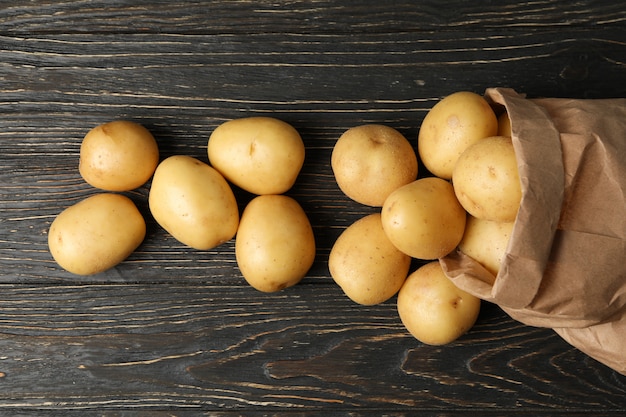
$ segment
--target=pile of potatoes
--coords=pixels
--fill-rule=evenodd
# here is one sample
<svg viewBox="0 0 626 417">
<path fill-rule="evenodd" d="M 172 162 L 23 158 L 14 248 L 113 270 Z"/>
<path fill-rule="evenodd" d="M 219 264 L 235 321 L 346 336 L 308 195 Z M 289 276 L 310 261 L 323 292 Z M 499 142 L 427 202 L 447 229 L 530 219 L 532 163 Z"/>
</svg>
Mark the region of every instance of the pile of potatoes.
<svg viewBox="0 0 626 417">
<path fill-rule="evenodd" d="M 496 278 L 521 201 L 521 188 L 507 113 L 498 116 L 483 97 L 471 92 L 458 92 L 445 97 L 428 112 L 418 132 L 417 149 L 398 131 L 385 125 L 369 124 L 354 127 L 344 132 L 334 145 L 330 163 L 337 185 L 351 200 L 379 209 L 353 223 L 342 232 L 331 248 L 328 265 L 331 276 L 347 296 L 357 304 L 368 305 L 383 303 L 396 295 L 399 317 L 411 334 L 424 343 L 439 345 L 451 342 L 469 330 L 477 319 L 481 300 L 453 286 L 437 260 L 458 249 L 475 259 Z M 207 141 L 207 163 L 188 155 L 176 155 L 160 160 L 157 142 L 149 131 L 135 122 L 115 121 L 98 126 L 87 133 L 81 145 L 79 171 L 85 182 L 102 191 L 62 211 L 51 224 L 47 241 L 54 260 L 67 271 L 84 276 L 104 272 L 126 259 L 146 239 L 146 221 L 132 200 L 123 194 L 151 181 L 148 199 L 149 211 L 157 223 L 179 242 L 196 250 L 209 250 L 234 238 L 236 261 L 244 279 L 258 291 L 273 292 L 295 285 L 307 274 L 316 257 L 316 243 L 309 218 L 297 201 L 285 194 L 294 184 L 304 163 L 305 146 L 298 132 L 291 125 L 272 117 L 250 117 L 224 122 L 214 130 Z M 238 187 L 253 195 L 241 213 L 232 186 Z M 418 156 L 428 173 L 418 177 Z M 426 261 L 414 271 L 410 271 L 414 259 Z"/>
<path fill-rule="evenodd" d="M 67 271 L 80 275 L 92 275 L 108 270 L 127 258 L 146 238 L 146 222 L 133 201 L 120 192 L 130 191 L 151 181 L 148 199 L 149 210 L 155 221 L 173 237 L 190 248 L 207 251 L 237 236 L 235 243 L 236 260 L 243 276 L 252 287 L 265 292 L 272 292 L 294 285 L 302 279 L 313 264 L 316 248 L 312 227 L 305 212 L 296 200 L 284 194 L 293 186 L 304 163 L 305 148 L 299 133 L 288 123 L 269 117 L 249 117 L 225 122 L 214 130 L 207 143 L 208 163 L 187 155 L 173 155 L 160 162 L 158 145 L 151 133 L 141 125 L 127 121 L 113 121 L 96 127 L 87 133 L 81 142 L 79 172 L 86 182 L 102 191 L 65 209 L 52 222 L 48 236 L 49 249 L 55 261 Z M 238 204 L 231 183 L 253 195 L 240 216 Z"/>
<path fill-rule="evenodd" d="M 477 320 L 481 300 L 455 287 L 446 276 L 438 260 L 458 249 L 476 260 L 496 278 L 521 201 L 521 186 L 510 131 L 510 121 L 505 112 L 498 116 L 483 96 L 463 91 L 444 97 L 427 114 L 419 130 L 416 153 L 410 142 L 396 130 L 382 125 L 362 125 L 347 130 L 337 141 L 331 156 L 331 167 L 339 188 L 354 201 L 381 209 L 356 221 L 342 232 L 332 247 L 328 262 L 331 276 L 349 298 L 359 304 L 370 305 L 381 303 L 397 295 L 397 309 L 402 322 L 411 334 L 424 343 L 438 345 L 450 343 L 469 330 Z M 430 174 L 418 178 L 418 156 Z M 425 262 L 410 273 L 413 258 Z"/>
</svg>

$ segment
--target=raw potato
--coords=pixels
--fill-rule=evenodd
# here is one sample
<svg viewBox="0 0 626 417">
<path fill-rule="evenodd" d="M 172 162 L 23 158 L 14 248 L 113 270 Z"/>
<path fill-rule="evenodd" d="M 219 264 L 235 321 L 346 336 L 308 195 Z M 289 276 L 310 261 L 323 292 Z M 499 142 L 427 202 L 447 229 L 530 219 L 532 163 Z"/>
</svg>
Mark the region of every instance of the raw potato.
<svg viewBox="0 0 626 417">
<path fill-rule="evenodd" d="M 483 97 L 475 93 L 462 91 L 450 95 L 444 98 L 439 102 L 428 112 L 423 121 L 418 134 L 418 151 L 423 163 L 430 172 L 443 179 L 451 179 L 453 170 L 457 159 L 467 147 L 481 139 L 496 135 L 498 128 L 498 123 L 495 113 Z"/>
<path fill-rule="evenodd" d="M 316 246 L 312 227 L 306 214 L 296 200 L 284 195 L 261 195 L 251 200 L 244 210 L 235 242 L 235 251 L 237 263 L 244 278 L 254 288 L 263 292 L 274 292 L 294 285 L 301 281 L 313 264 L 316 253 Z"/>
<path fill-rule="evenodd" d="M 512 136 L 511 125 L 510 119 L 507 112 L 503 112 L 498 118 L 498 131 L 497 136 L 501 136 L 510 137 Z"/>
<path fill-rule="evenodd" d="M 48 243 L 50 252 L 54 259 L 61 267 L 70 272 L 79 275 L 91 275 L 103 272 L 115 266 L 127 258 L 144 240 L 146 232 L 145 220 L 133 202 L 127 197 L 119 194 L 107 193 L 100 193 L 87 198 L 69 207 L 60 213 L 51 224 L 48 235 Z"/>
<path fill-rule="evenodd" d="M 301 137 L 294 127 L 278 119 L 267 117 L 250 117 L 228 121 L 217 127 L 211 135 L 208 142 L 208 157 L 211 165 L 219 171 L 228 180 L 239 187 L 251 193 L 259 195 L 270 194 L 281 194 L 289 190 L 294 184 L 303 165 L 305 156 L 305 147 Z"/>
<path fill-rule="evenodd" d="M 349 198 L 368 206 L 381 207 L 388 195 L 396 189 L 415 180 L 418 173 L 418 167 L 417 156 L 409 141 L 398 131 L 388 126 L 371 124 L 354 127 L 344 132 L 334 146 L 331 158 L 331 166 L 337 183 L 340 188 Z"/>
<path fill-rule="evenodd" d="M 502 222 L 510 222 L 514 221 L 520 205 L 522 193 L 516 158 L 511 138 L 495 136 L 480 141 L 468 148 L 459 159 L 455 168 L 453 175 L 454 190 L 461 205 L 473 216 L 481 219 Z"/>
<path fill-rule="evenodd" d="M 190 247 L 201 250 L 211 249 L 233 238 L 239 223 L 239 214 L 237 202 L 230 186 L 218 171 L 197 159 L 189 156 L 177 155 L 163 160 L 156 169 L 149 194 L 149 208 L 156 221 L 177 240 Z"/>
<path fill-rule="evenodd" d="M 389 299 L 397 293 L 407 277 L 411 261 L 410 257 L 397 249 L 389 240 L 383 230 L 380 213 L 374 213 L 361 218 L 345 229 L 336 241 L 331 250 L 328 262 L 330 273 L 333 278 L 347 296 L 356 303 L 364 305 L 373 305 L 381 303 Z"/>
<path fill-rule="evenodd" d="M 480 310 L 480 299 L 456 287 L 445 275 L 438 260 L 424 265 L 409 275 L 398 294 L 397 301 L 397 307 L 400 318 L 407 330 L 417 339 L 423 343 L 431 345 L 443 345 L 453 342 L 472 328 L 476 321 Z"/>
<path fill-rule="evenodd" d="M 459 244 L 459 248 L 462 252 L 471 257 L 482 265 L 492 274 L 494 279 L 498 273 L 508 245 L 514 224 L 514 222 L 498 222 L 478 219 L 468 214 L 466 226 L 463 238 Z"/>
<path fill-rule="evenodd" d="M 412 257 L 427 260 L 441 258 L 455 249 L 462 238 L 464 232 L 466 217 L 466 212 L 457 200 L 452 186 L 448 181 L 435 177 L 428 177 L 419 179 L 396 190 L 386 200 L 382 209 L 382 225 L 387 236 L 398 249 Z"/>
<path fill-rule="evenodd" d="M 139 187 L 146 183 L 153 174 L 159 161 L 159 151 L 157 143 L 152 134 L 142 125 L 128 121 L 114 121 L 97 126 L 89 131 L 83 139 L 80 150 L 79 172 L 85 181 L 95 187 L 110 191 L 128 191 Z"/>
</svg>

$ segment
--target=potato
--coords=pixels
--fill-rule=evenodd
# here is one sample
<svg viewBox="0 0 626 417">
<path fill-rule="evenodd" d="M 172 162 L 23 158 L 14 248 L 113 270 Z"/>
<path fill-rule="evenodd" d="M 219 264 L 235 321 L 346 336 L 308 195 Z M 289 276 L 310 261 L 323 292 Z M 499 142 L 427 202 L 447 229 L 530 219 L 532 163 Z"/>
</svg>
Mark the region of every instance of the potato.
<svg viewBox="0 0 626 417">
<path fill-rule="evenodd" d="M 453 175 L 454 190 L 461 205 L 473 216 L 481 219 L 502 222 L 509 222 L 514 221 L 520 206 L 522 193 L 516 158 L 511 138 L 495 136 L 480 141 L 468 148 L 460 157 L 455 167 Z"/>
<path fill-rule="evenodd" d="M 54 259 L 61 267 L 70 272 L 79 275 L 91 275 L 103 272 L 115 266 L 127 258 L 144 240 L 146 232 L 145 220 L 133 202 L 127 197 L 119 194 L 109 193 L 101 193 L 89 197 L 65 209 L 55 218 L 50 227 L 48 235 L 48 243 L 50 252 Z"/>
<path fill-rule="evenodd" d="M 381 215 L 383 229 L 390 240 L 398 249 L 412 257 L 427 260 L 441 258 L 455 249 L 463 236 L 466 218 L 466 213 L 457 200 L 452 186 L 448 181 L 435 177 L 427 177 L 419 179 L 396 190 L 387 198 L 382 208 Z"/>
<path fill-rule="evenodd" d="M 497 275 L 508 245 L 514 224 L 514 222 L 507 222 L 505 223 L 479 219 L 468 215 L 465 231 L 462 239 L 459 244 L 459 248 L 462 252 L 471 257 L 487 269 L 495 278 Z"/>
<path fill-rule="evenodd" d="M 411 261 L 410 257 L 397 249 L 387 237 L 382 228 L 381 215 L 377 213 L 373 213 L 358 220 L 343 231 L 335 242 L 329 255 L 328 264 L 331 276 L 347 296 L 354 302 L 364 305 L 373 305 L 381 303 L 389 299 L 397 293 L 407 277 Z"/>
<path fill-rule="evenodd" d="M 303 165 L 305 156 L 305 147 L 300 135 L 291 125 L 278 119 L 267 117 L 250 117 L 227 121 L 216 128 L 209 138 L 207 151 L 210 164 L 221 173 L 228 180 L 239 187 L 251 193 L 259 195 L 270 194 L 281 194 L 289 190 L 294 184 Z"/>
<path fill-rule="evenodd" d="M 456 287 L 445 275 L 438 261 L 434 261 L 424 265 L 409 275 L 398 294 L 397 301 L 397 308 L 401 321 L 408 331 L 417 339 L 423 343 L 431 345 L 443 345 L 453 342 L 472 328 L 476 321 L 480 310 L 480 299 Z"/>
<path fill-rule="evenodd" d="M 79 171 L 84 180 L 92 186 L 109 191 L 128 191 L 139 187 L 146 183 L 153 174 L 159 161 L 159 151 L 157 143 L 152 134 L 143 126 L 133 122 L 120 120 L 107 123 L 95 127 L 86 134 L 81 144 L 80 150 Z"/>
<path fill-rule="evenodd" d="M 206 250 L 213 248 L 233 238 L 239 223 L 239 214 L 237 202 L 230 186 L 221 174 L 212 167 L 193 157 L 182 155 L 175 155 L 167 158 L 159 164 L 153 178 L 148 200 L 151 213 L 158 224 L 180 242 L 192 248 Z"/>
<path fill-rule="evenodd" d="M 254 288 L 263 292 L 274 292 L 294 285 L 301 281 L 313 264 L 316 253 L 316 245 L 312 227 L 306 214 L 296 200 L 285 195 L 262 195 L 254 198 L 248 203 L 243 212 L 235 243 L 235 251 L 237 263 L 244 278 Z"/>
<path fill-rule="evenodd" d="M 511 125 L 510 119 L 507 112 L 503 112 L 498 118 L 498 129 L 497 136 L 501 136 L 510 137 L 512 136 Z"/>
<path fill-rule="evenodd" d="M 425 167 L 433 174 L 444 179 L 451 179 L 453 170 L 458 158 L 467 147 L 479 140 L 497 134 L 498 126 L 496 115 L 485 99 L 481 96 L 471 92 L 461 91 L 450 95 L 444 98 L 432 107 L 423 120 L 418 135 L 418 152 Z"/>
<path fill-rule="evenodd" d="M 342 134 L 334 146 L 331 158 L 331 165 L 338 187 L 350 198 L 367 206 L 381 207 L 388 195 L 396 189 L 415 180 L 418 173 L 418 164 L 416 154 L 409 141 L 398 131 L 388 126 L 370 124 L 350 128 Z"/>
</svg>

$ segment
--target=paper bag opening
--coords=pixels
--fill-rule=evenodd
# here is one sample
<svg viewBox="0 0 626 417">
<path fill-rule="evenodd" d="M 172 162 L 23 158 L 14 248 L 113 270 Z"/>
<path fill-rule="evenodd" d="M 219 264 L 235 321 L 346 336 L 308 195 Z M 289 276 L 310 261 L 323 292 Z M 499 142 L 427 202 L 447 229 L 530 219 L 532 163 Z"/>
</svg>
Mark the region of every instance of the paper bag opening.
<svg viewBox="0 0 626 417">
<path fill-rule="evenodd" d="M 616 333 L 616 329 L 626 330 L 626 294 L 626 99 L 584 100 L 551 98 L 530 100 L 510 89 L 490 87 L 484 95 L 496 106 L 504 106 L 509 116 L 523 194 L 520 208 L 500 271 L 495 278 L 478 263 L 458 250 L 440 260 L 446 274 L 459 287 L 485 300 L 498 304 L 513 318 L 526 324 L 553 328 L 567 340 L 582 350 L 625 373 L 626 335 Z"/>
</svg>

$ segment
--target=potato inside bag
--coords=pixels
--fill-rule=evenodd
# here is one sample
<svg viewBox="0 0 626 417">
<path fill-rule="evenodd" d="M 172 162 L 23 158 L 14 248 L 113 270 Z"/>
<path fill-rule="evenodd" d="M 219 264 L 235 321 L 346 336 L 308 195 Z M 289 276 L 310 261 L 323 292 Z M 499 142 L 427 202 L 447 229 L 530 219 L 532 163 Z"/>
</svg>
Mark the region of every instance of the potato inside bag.
<svg viewBox="0 0 626 417">
<path fill-rule="evenodd" d="M 528 99 L 512 90 L 504 88 L 488 88 L 484 96 L 496 106 L 503 106 L 509 116 L 522 189 L 522 201 L 499 273 L 495 278 L 478 263 L 458 250 L 440 260 L 446 274 L 458 287 L 483 299 L 497 304 L 513 318 L 528 325 L 552 328 L 570 344 L 621 373 L 626 373 L 626 99 L 583 100 L 579 99 Z"/>
</svg>

